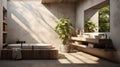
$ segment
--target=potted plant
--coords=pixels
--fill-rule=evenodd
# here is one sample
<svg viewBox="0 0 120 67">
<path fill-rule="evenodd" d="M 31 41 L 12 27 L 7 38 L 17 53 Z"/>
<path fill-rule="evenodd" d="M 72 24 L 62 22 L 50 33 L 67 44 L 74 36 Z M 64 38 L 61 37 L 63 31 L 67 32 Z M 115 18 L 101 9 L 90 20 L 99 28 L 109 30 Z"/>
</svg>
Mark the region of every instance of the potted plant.
<svg viewBox="0 0 120 67">
<path fill-rule="evenodd" d="M 55 30 L 58 34 L 60 39 L 61 39 L 62 43 L 61 47 L 60 45 L 60 50 L 63 52 L 69 52 L 69 40 L 72 34 L 72 25 L 70 23 L 69 19 L 65 18 L 62 18 L 58 20 L 57 23 L 57 27 L 56 25 Z"/>
<path fill-rule="evenodd" d="M 97 25 L 96 27 L 95 23 L 91 22 L 93 21 L 88 20 L 86 21 L 85 22 L 85 32 L 95 32 L 97 29 Z"/>
</svg>

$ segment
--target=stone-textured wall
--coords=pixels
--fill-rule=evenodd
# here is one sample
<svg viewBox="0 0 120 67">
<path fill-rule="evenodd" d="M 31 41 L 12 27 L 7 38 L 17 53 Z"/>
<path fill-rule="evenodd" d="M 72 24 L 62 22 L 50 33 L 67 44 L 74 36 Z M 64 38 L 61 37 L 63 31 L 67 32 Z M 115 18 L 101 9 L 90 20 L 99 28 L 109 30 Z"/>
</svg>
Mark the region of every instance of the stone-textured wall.
<svg viewBox="0 0 120 67">
<path fill-rule="evenodd" d="M 7 8 L 7 0 L 2 0 L 4 8 L 8 9 Z"/>
<path fill-rule="evenodd" d="M 28 43 L 47 43 L 52 44 L 56 46 L 57 46 L 62 43 L 60 41 L 58 37 L 58 36 L 54 30 L 55 27 L 57 23 L 55 22 L 63 15 L 67 18 L 69 18 L 74 24 L 75 20 L 75 4 L 73 3 L 58 3 L 46 4 L 42 4 L 38 1 L 8 1 L 8 18 L 9 16 L 8 21 L 8 37 L 7 39 L 8 43 L 16 43 L 17 40 L 23 40 L 27 42 Z"/>
<path fill-rule="evenodd" d="M 2 35 L 3 33 L 3 27 L 2 29 L 3 25 L 2 20 L 3 22 L 2 18 L 3 20 L 2 15 L 3 15 L 2 12 L 3 8 L 2 10 L 2 0 L 0 0 L 0 50 L 2 49 L 3 43 L 3 39 L 2 41 L 3 37 Z M 1 57 L 1 51 L 0 52 L 0 59 Z"/>
<path fill-rule="evenodd" d="M 110 0 L 110 32 L 111 34 L 110 35 L 116 49 L 117 49 L 119 57 L 119 62 L 120 60 L 120 35 L 119 37 L 120 33 L 120 7 L 119 3 L 120 5 L 120 0 Z"/>
<path fill-rule="evenodd" d="M 2 23 L 3 19 L 3 12 L 2 14 L 3 10 L 2 5 L 2 0 L 0 0 L 0 48 L 1 50 L 3 43 L 3 39 L 2 41 L 3 37 L 2 34 L 3 36 L 3 27 L 2 29 L 3 25 L 3 21 Z"/>
</svg>

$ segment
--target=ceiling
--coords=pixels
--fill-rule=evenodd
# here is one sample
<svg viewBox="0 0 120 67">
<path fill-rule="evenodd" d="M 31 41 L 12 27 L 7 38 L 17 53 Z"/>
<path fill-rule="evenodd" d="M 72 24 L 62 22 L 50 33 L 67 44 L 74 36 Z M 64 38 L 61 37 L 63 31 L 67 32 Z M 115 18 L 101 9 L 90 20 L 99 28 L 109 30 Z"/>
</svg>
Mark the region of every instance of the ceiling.
<svg viewBox="0 0 120 67">
<path fill-rule="evenodd" d="M 68 2 L 77 2 L 79 0 L 42 0 L 42 3 L 55 3 Z"/>
</svg>

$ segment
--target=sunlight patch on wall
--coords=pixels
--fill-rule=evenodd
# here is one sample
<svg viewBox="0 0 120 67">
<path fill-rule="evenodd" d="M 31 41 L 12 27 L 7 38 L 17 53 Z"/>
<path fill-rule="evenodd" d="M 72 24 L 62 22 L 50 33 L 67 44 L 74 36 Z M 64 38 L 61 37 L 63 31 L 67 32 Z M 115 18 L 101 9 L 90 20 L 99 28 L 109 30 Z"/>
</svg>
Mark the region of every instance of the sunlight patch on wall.
<svg viewBox="0 0 120 67">
<path fill-rule="evenodd" d="M 36 43 L 34 42 L 41 43 L 57 44 L 59 45 L 61 43 L 56 32 L 54 31 L 56 30 L 54 30 L 57 23 L 56 22 L 58 19 L 55 15 L 48 10 L 44 5 L 36 1 L 10 1 L 8 2 L 9 8 L 9 15 L 13 15 L 11 16 L 13 17 L 8 20 L 12 22 L 9 23 L 11 23 L 15 25 L 19 25 L 15 27 L 19 29 L 19 33 L 14 31 L 17 31 L 17 29 L 14 29 L 12 26 L 14 25 L 9 24 L 9 26 L 12 30 L 13 29 L 15 30 L 11 32 L 12 31 L 9 31 L 10 35 L 12 35 L 21 34 L 18 36 L 12 36 L 13 38 L 12 40 L 16 40 L 14 39 L 18 38 L 22 40 L 26 40 L 29 43 L 33 42 Z M 12 38 L 11 37 L 11 36 L 7 36 L 9 37 L 8 39 Z M 26 35 L 26 34 L 30 34 L 31 35 Z M 22 36 L 23 34 L 24 36 L 24 37 Z M 16 24 L 13 23 L 18 23 Z"/>
<path fill-rule="evenodd" d="M 39 42 L 40 42 L 38 38 L 36 38 L 38 37 L 34 35 L 23 23 L 13 14 L 11 14 L 12 19 L 15 21 L 17 22 L 15 23 L 17 23 L 28 32 L 30 33 L 32 37 L 34 37 L 35 40 Z"/>
</svg>

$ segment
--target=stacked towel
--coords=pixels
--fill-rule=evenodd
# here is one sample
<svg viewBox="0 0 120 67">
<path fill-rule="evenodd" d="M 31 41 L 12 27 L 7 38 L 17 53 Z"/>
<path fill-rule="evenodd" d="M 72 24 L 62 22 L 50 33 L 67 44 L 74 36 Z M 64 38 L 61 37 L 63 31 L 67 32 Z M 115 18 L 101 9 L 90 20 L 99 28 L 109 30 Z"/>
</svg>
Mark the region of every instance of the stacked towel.
<svg viewBox="0 0 120 67">
<path fill-rule="evenodd" d="M 13 48 L 12 51 L 12 58 L 15 59 L 22 59 L 21 50 L 20 48 Z"/>
</svg>

